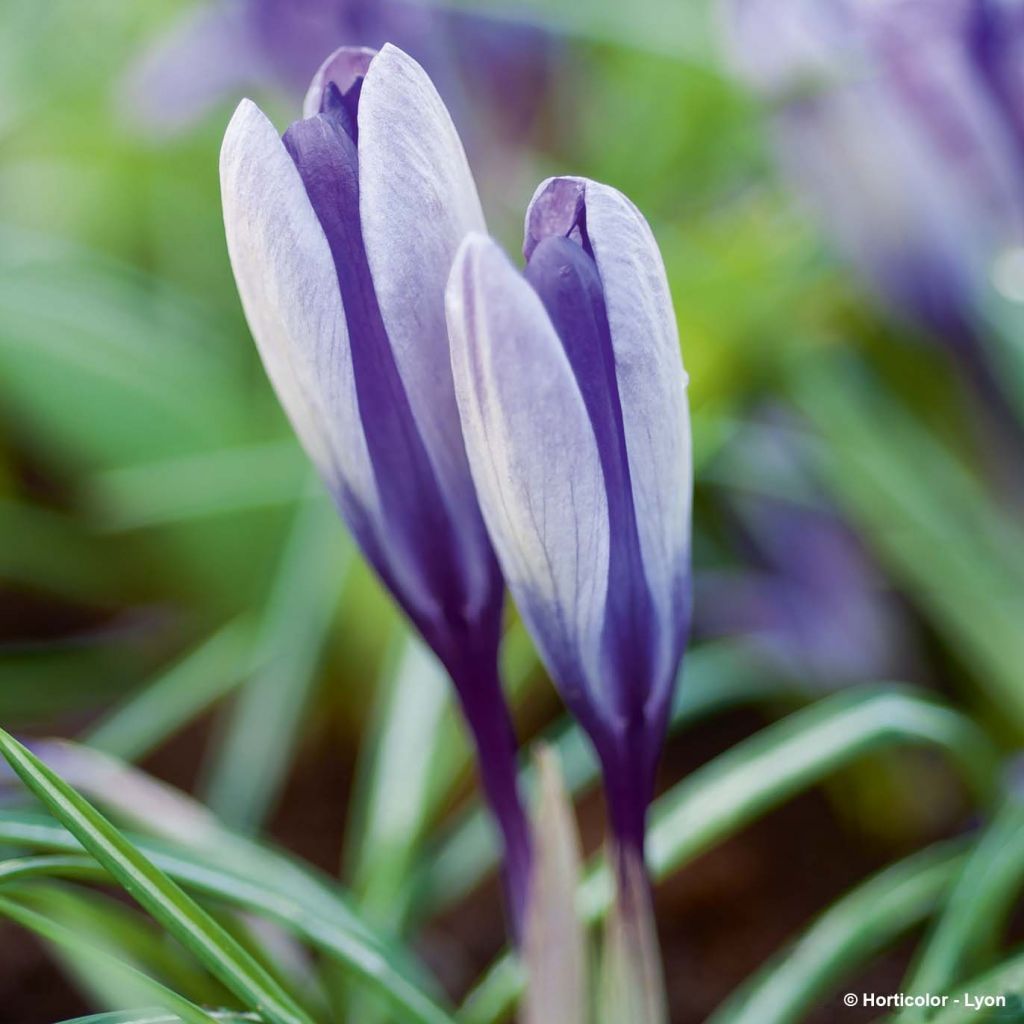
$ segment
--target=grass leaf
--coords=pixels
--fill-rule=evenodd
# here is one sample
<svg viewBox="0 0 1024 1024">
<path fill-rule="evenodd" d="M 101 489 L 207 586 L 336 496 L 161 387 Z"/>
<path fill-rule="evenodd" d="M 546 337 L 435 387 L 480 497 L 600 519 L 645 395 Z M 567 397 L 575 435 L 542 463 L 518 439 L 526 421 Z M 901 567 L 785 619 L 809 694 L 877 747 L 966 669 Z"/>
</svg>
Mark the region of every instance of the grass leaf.
<svg viewBox="0 0 1024 1024">
<path fill-rule="evenodd" d="M 113 877 L 156 919 L 247 1005 L 275 1024 L 313 1024 L 307 1015 L 254 958 L 87 802 L 33 754 L 0 729 L 0 751 L 27 786 Z"/>
<path fill-rule="evenodd" d="M 67 947 L 83 958 L 89 958 L 109 969 L 113 967 L 131 981 L 135 987 L 146 991 L 148 998 L 152 998 L 165 1007 L 172 1010 L 183 1024 L 214 1024 L 214 1019 L 201 1008 L 132 967 L 119 961 L 101 950 L 82 942 L 81 937 L 77 932 L 62 927 L 41 914 L 5 897 L 0 897 L 0 914 L 35 933 L 49 942 Z"/>
<path fill-rule="evenodd" d="M 710 1017 L 707 1024 L 798 1024 L 819 999 L 856 972 L 867 959 L 883 949 L 934 912 L 965 859 L 959 843 L 929 848 L 876 874 L 829 907 L 791 946 L 775 957 L 746 982 Z"/>
</svg>

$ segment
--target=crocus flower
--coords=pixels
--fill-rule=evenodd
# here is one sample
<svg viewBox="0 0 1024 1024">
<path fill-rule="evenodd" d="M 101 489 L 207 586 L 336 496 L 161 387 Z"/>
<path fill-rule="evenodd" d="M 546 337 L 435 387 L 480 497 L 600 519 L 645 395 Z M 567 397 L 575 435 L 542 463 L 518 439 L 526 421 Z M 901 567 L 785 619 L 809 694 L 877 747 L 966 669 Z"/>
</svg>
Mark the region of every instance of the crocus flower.
<svg viewBox="0 0 1024 1024">
<path fill-rule="evenodd" d="M 541 184 L 526 214 L 525 274 L 518 273 L 493 241 L 475 234 L 462 244 L 451 273 L 447 302 L 456 392 L 469 459 L 485 519 L 512 594 L 565 701 L 591 737 L 602 763 L 611 824 L 622 861 L 637 865 L 643 851 L 645 822 L 673 688 L 684 647 L 690 608 L 689 540 L 692 479 L 686 381 L 665 270 L 651 231 L 639 211 L 616 190 L 581 178 L 556 178 Z"/>
<path fill-rule="evenodd" d="M 550 35 L 530 24 L 470 11 L 436 8 L 417 0 L 213 0 L 190 11 L 138 58 L 120 92 L 135 123 L 151 133 L 172 133 L 188 127 L 217 104 L 255 89 L 272 89 L 299 98 L 326 55 L 340 45 L 381 46 L 388 41 L 398 45 L 415 57 L 430 73 L 449 104 L 457 104 L 456 119 L 465 131 L 472 119 L 469 98 L 483 96 L 488 122 L 521 134 L 532 122 L 540 107 L 549 70 Z"/>
<path fill-rule="evenodd" d="M 886 301 L 969 356 L 978 343 L 980 318 L 992 287 L 1021 291 L 1021 275 L 1008 282 L 1006 272 L 1020 266 L 1024 232 L 1024 85 L 1019 59 L 1024 45 L 1024 2 L 1010 0 L 723 0 L 724 24 L 733 65 L 760 93 L 773 101 L 772 120 L 781 166 L 838 244 Z"/>
<path fill-rule="evenodd" d="M 799 422 L 775 409 L 740 430 L 720 454 L 711 470 L 717 479 L 739 484 L 723 490 L 727 521 L 732 525 L 741 567 L 708 571 L 696 578 L 696 630 L 706 635 L 744 636 L 773 669 L 800 683 L 830 687 L 902 676 L 908 669 L 909 642 L 902 613 L 862 543 L 817 485 L 800 441 Z"/>
<path fill-rule="evenodd" d="M 484 224 L 476 189 L 457 133 L 439 96 L 419 64 L 389 44 L 379 52 L 342 48 L 325 63 L 310 88 L 304 116 L 281 136 L 253 103 L 242 101 L 226 133 L 221 158 L 222 193 L 229 253 L 248 322 L 284 409 L 370 563 L 450 673 L 478 748 L 483 785 L 504 835 L 510 903 L 515 917 L 522 913 L 529 870 L 528 832 L 516 789 L 515 741 L 496 670 L 504 587 L 474 493 L 455 402 L 445 323 L 444 290 L 448 270 L 462 237 Z"/>
</svg>

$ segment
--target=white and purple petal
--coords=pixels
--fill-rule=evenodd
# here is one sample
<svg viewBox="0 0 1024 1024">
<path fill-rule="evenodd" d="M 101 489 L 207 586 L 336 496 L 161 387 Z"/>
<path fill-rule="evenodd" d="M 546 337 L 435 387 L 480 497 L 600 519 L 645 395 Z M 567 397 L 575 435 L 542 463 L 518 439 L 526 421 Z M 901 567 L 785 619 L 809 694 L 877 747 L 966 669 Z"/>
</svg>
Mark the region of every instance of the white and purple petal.
<svg viewBox="0 0 1024 1024">
<path fill-rule="evenodd" d="M 359 106 L 360 212 L 368 260 L 383 321 L 415 422 L 437 479 L 440 493 L 461 544 L 473 550 L 465 562 L 468 571 L 480 573 L 468 581 L 471 618 L 477 614 L 482 603 L 492 599 L 488 540 L 475 497 L 455 401 L 445 315 L 444 293 L 458 246 L 469 233 L 485 231 L 484 219 L 472 174 L 452 119 L 428 76 L 416 62 L 396 47 L 387 44 L 373 60 L 364 80 Z"/>
<path fill-rule="evenodd" d="M 253 102 L 242 100 L 225 134 L 220 164 L 222 198 L 228 250 L 245 313 L 270 379 L 298 436 L 346 515 L 375 518 L 379 508 L 377 489 L 359 415 L 347 325 L 329 242 L 310 202 L 298 170 L 274 127 Z"/>
<path fill-rule="evenodd" d="M 540 299 L 492 240 L 474 234 L 463 243 L 452 270 L 447 293 L 448 321 L 456 393 L 469 459 L 484 516 L 512 594 L 566 700 L 588 729 L 601 731 L 593 710 L 600 702 L 602 660 L 610 549 L 607 497 L 598 446 L 572 367 Z"/>
<path fill-rule="evenodd" d="M 527 212 L 525 251 L 531 259 L 545 239 L 563 234 L 578 235 L 591 252 L 600 277 L 609 330 L 619 419 L 628 465 L 628 483 L 646 586 L 654 606 L 654 623 L 649 627 L 655 652 L 646 699 L 652 700 L 655 719 L 661 714 L 675 676 L 688 627 L 690 526 L 692 479 L 690 425 L 684 372 L 671 297 L 660 252 L 645 219 L 628 199 L 612 188 L 582 178 L 555 178 L 541 184 Z"/>
</svg>

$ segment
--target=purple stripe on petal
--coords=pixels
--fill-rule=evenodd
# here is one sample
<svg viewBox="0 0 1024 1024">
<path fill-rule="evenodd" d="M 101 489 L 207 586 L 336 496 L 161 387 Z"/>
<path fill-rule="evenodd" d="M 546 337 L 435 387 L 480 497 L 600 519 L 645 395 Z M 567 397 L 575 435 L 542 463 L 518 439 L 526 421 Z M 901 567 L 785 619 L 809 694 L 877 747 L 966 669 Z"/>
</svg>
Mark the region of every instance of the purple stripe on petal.
<svg viewBox="0 0 1024 1024">
<path fill-rule="evenodd" d="M 542 300 L 571 365 L 595 435 L 607 493 L 610 540 L 610 552 L 605 619 L 605 657 L 602 669 L 607 678 L 597 681 L 608 688 L 618 716 L 643 720 L 646 691 L 635 680 L 650 678 L 654 669 L 650 631 L 652 612 L 650 597 L 644 578 L 612 347 L 601 281 L 595 263 L 583 246 L 560 235 L 553 235 L 536 242 L 524 275 Z M 587 244 L 584 223 L 574 223 L 569 233 L 577 232 Z"/>
<path fill-rule="evenodd" d="M 325 92 L 325 112 L 293 124 L 283 140 L 299 171 L 311 203 L 327 238 L 337 273 L 349 336 L 360 416 L 376 480 L 388 549 L 386 556 L 379 544 L 361 536 L 383 575 L 394 582 L 396 595 L 427 638 L 437 646 L 442 623 L 457 621 L 466 603 L 461 574 L 452 570 L 451 556 L 457 549 L 433 471 L 411 413 L 382 319 L 367 261 L 359 213 L 359 172 L 352 114 L 341 93 L 332 85 Z"/>
<path fill-rule="evenodd" d="M 513 597 L 565 701 L 590 733 L 604 740 L 605 726 L 600 714 L 601 656 L 609 559 L 608 501 L 596 441 L 568 360 L 539 298 L 489 238 L 473 235 L 464 242 L 453 266 L 447 294 L 452 366 L 467 450 L 483 512 Z"/>
<path fill-rule="evenodd" d="M 348 95 L 358 80 L 365 77 L 373 60 L 377 54 L 375 50 L 363 47 L 341 47 L 329 56 L 319 68 L 310 85 L 303 104 L 303 117 L 310 118 L 323 111 L 325 98 L 328 87 L 332 85 L 344 96 Z"/>
</svg>

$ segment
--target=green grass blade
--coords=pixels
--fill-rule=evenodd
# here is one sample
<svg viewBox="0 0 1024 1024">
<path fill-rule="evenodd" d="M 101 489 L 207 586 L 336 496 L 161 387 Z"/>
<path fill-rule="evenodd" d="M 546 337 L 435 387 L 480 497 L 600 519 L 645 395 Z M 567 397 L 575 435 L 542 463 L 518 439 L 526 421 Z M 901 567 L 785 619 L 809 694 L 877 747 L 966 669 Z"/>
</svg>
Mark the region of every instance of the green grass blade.
<svg viewBox="0 0 1024 1024">
<path fill-rule="evenodd" d="M 275 1024 L 312 1024 L 307 1015 L 263 968 L 197 904 L 118 832 L 102 815 L 35 756 L 6 733 L 0 729 L 0 752 L 25 783 L 50 811 L 109 872 L 120 884 L 156 919 L 247 1005 Z"/>
<path fill-rule="evenodd" d="M 362 910 L 370 920 L 390 929 L 399 929 L 405 917 L 410 893 L 407 882 L 418 844 L 429 820 L 432 788 L 441 734 L 453 727 L 450 683 L 442 667 L 419 639 L 403 631 L 402 647 L 386 669 L 373 722 L 357 772 L 356 809 L 346 831 L 353 836 L 346 859 L 352 887 Z"/>
<path fill-rule="evenodd" d="M 821 465 L 831 488 L 892 573 L 904 584 L 921 608 L 973 669 L 973 678 L 988 694 L 997 711 L 1024 729 L 1024 689 L 1020 684 L 1020 666 L 1024 661 L 1024 531 L 1001 512 L 997 497 L 988 494 L 953 457 L 881 388 L 857 380 L 847 364 L 825 364 L 806 369 L 796 378 L 797 401 L 827 442 Z"/>
<path fill-rule="evenodd" d="M 174 1012 L 184 1024 L 214 1024 L 215 1019 L 202 1009 L 129 965 L 120 962 L 108 954 L 83 942 L 79 934 L 69 929 L 65 929 L 48 918 L 5 897 L 0 896 L 0 914 L 54 944 L 67 947 L 82 957 L 91 959 L 107 968 L 113 967 L 130 980 L 135 988 L 146 990 L 147 996 Z"/>
<path fill-rule="evenodd" d="M 158 1009 L 151 1010 L 105 1012 L 66 1020 L 60 1024 L 179 1024 L 181 1018 Z M 260 1018 L 256 1014 L 227 1011 L 209 1011 L 208 1017 L 219 1024 L 259 1024 Z"/>
<path fill-rule="evenodd" d="M 181 1018 L 176 1015 L 170 1015 L 159 1009 L 151 1010 L 105 1012 L 66 1020 L 60 1024 L 180 1024 Z M 224 1024 L 259 1024 L 260 1016 L 249 1013 L 239 1013 L 228 1011 L 211 1011 L 206 1015 L 213 1021 Z"/>
<path fill-rule="evenodd" d="M 83 743 L 127 760 L 135 760 L 144 756 L 240 683 L 251 666 L 252 627 L 245 619 L 237 619 L 220 629 L 105 716 L 83 736 Z"/>
<path fill-rule="evenodd" d="M 323 499 L 300 504 L 281 562 L 256 643 L 258 669 L 238 693 L 208 772 L 207 802 L 224 823 L 241 831 L 255 832 L 271 808 L 281 788 L 297 742 L 302 718 L 317 678 L 316 672 L 354 552 L 331 503 Z"/>
<path fill-rule="evenodd" d="M 83 880 L 103 880 L 108 877 L 104 869 L 100 867 L 94 859 L 85 854 L 48 855 L 17 857 L 0 861 L 0 887 L 41 878 L 61 878 Z"/>
<path fill-rule="evenodd" d="M 382 997 L 403 1024 L 452 1024 L 452 1017 L 439 1006 L 409 976 L 404 960 L 371 936 L 365 925 L 360 924 L 346 905 L 313 877 L 299 876 L 287 860 L 268 853 L 264 862 L 255 865 L 247 847 L 239 847 L 226 865 L 186 850 L 171 850 L 153 840 L 133 839 L 135 845 L 162 871 L 191 892 L 277 922 L 320 951 L 347 967 Z M 0 844 L 63 854 L 79 852 L 80 844 L 67 830 L 38 814 L 0 810 Z M 60 877 L 60 862 L 54 862 L 54 875 Z M 71 863 L 76 877 L 81 877 L 79 865 Z M 106 877 L 97 864 L 97 880 Z"/>
<path fill-rule="evenodd" d="M 863 687 L 856 690 L 834 694 L 771 725 L 699 769 L 655 803 L 649 835 L 649 861 L 656 876 L 663 877 L 708 848 L 713 843 L 751 822 L 760 814 L 866 754 L 886 747 L 911 745 L 935 747 L 949 756 L 977 795 L 986 800 L 992 793 L 998 770 L 998 757 L 986 734 L 962 714 L 899 687 Z M 595 911 L 607 901 L 607 876 L 592 877 L 588 903 Z"/>
<path fill-rule="evenodd" d="M 198 1005 L 205 1007 L 237 1007 L 237 999 L 195 959 L 138 908 L 120 898 L 121 893 L 111 893 L 79 884 L 60 884 L 52 880 L 48 883 L 22 884 L 7 890 L 20 904 L 44 915 L 56 924 L 79 937 L 78 945 L 99 949 L 119 962 L 135 968 Z M 121 1009 L 149 1004 L 148 994 L 137 989 L 114 964 L 108 968 L 81 954 L 73 943 L 53 948 L 53 952 L 63 969 L 92 1006 Z"/>
<path fill-rule="evenodd" d="M 99 511 L 108 530 L 119 531 L 158 527 L 216 516 L 233 515 L 251 510 L 289 504 L 302 497 L 308 478 L 308 467 L 295 441 L 285 440 L 208 450 L 167 458 L 118 466 L 96 474 L 89 485 L 90 502 Z"/>
<path fill-rule="evenodd" d="M 972 851 L 948 896 L 945 907 L 902 990 L 908 994 L 944 992 L 980 967 L 979 957 L 997 948 L 996 937 L 1015 903 L 1024 882 L 1024 807 L 1011 796 Z M 909 1009 L 905 1016 L 909 1021 L 921 1015 Z"/>
<path fill-rule="evenodd" d="M 840 982 L 854 975 L 864 962 L 926 919 L 939 906 L 947 888 L 964 862 L 959 843 L 925 850 L 878 873 L 830 906 L 792 946 L 771 960 L 731 996 L 709 1019 L 707 1024 L 797 1024 L 822 997 L 835 989 Z"/>
</svg>

